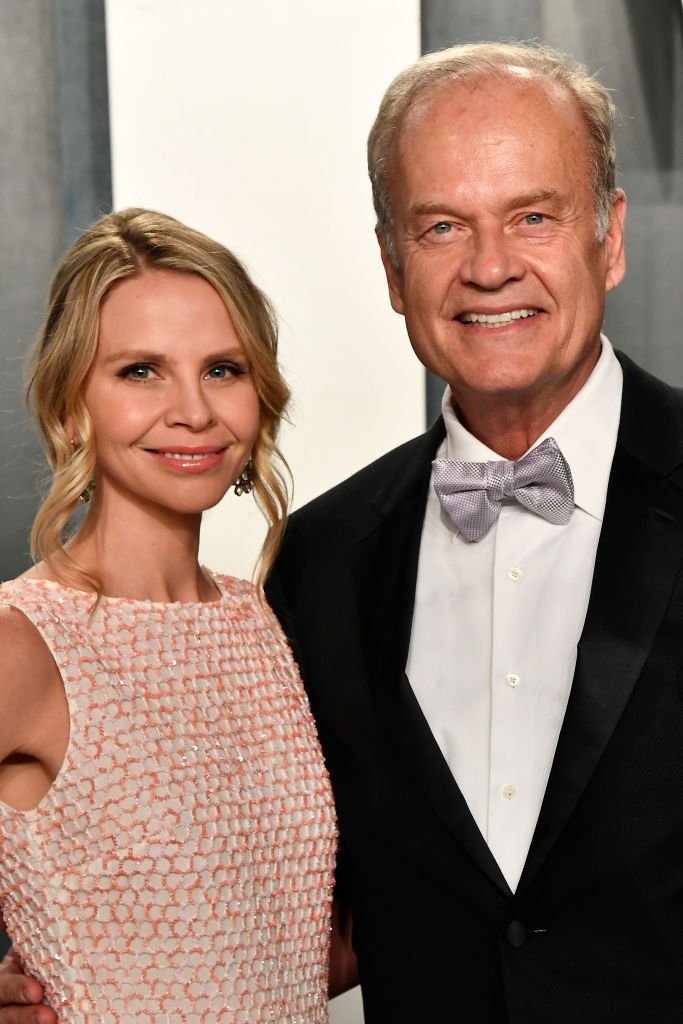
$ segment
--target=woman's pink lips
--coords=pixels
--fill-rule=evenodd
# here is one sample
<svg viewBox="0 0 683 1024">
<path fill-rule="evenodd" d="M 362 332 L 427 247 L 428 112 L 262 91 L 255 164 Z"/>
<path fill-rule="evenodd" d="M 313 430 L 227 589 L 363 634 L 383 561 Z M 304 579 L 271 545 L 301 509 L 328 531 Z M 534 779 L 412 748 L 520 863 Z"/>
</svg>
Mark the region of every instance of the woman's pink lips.
<svg viewBox="0 0 683 1024">
<path fill-rule="evenodd" d="M 145 449 L 149 454 L 164 465 L 172 469 L 186 473 L 202 473 L 217 467 L 221 462 L 225 448 L 205 447 L 193 447 L 180 446 L 172 449 L 164 450 Z"/>
</svg>

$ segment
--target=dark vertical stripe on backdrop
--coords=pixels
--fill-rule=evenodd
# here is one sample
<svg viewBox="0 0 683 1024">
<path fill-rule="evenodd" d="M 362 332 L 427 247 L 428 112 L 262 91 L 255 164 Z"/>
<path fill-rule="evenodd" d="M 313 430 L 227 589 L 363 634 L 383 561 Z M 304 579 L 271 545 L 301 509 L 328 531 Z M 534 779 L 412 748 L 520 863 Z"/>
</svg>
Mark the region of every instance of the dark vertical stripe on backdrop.
<svg viewBox="0 0 683 1024">
<path fill-rule="evenodd" d="M 54 52 L 57 88 L 57 120 L 61 174 L 62 247 L 66 249 L 80 232 L 98 215 L 110 211 L 112 202 L 112 187 L 104 0 L 57 0 L 54 4 Z"/>
</svg>

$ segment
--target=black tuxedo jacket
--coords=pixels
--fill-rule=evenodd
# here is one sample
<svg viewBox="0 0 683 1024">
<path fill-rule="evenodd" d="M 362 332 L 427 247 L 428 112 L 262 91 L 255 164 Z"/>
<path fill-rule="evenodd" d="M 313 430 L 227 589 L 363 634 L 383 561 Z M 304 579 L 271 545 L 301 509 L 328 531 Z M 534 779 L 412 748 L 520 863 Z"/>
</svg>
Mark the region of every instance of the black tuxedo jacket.
<svg viewBox="0 0 683 1024">
<path fill-rule="evenodd" d="M 621 421 L 587 615 L 572 690 L 541 812 L 519 888 L 512 894 L 476 826 L 420 710 L 405 675 L 422 523 L 433 455 L 443 435 L 443 423 L 387 455 L 292 516 L 268 589 L 269 597 L 290 638 L 306 684 L 334 786 L 341 833 L 339 890 L 352 909 L 367 1023 L 456 1024 L 683 1024 L 683 396 L 623 359 L 624 385 Z"/>
</svg>

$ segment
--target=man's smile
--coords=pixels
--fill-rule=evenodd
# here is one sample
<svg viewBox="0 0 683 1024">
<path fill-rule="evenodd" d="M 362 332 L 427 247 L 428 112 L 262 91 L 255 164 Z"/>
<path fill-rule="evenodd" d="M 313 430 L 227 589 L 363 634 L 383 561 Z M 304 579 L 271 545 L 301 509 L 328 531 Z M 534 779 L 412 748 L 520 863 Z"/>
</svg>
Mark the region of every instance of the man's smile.
<svg viewBox="0 0 683 1024">
<path fill-rule="evenodd" d="M 518 320 L 530 318 L 536 316 L 539 310 L 535 308 L 521 308 L 497 313 L 488 313 L 473 311 L 468 311 L 461 314 L 455 318 L 460 322 L 466 324 L 477 324 L 485 327 L 494 328 L 502 326 Z"/>
</svg>

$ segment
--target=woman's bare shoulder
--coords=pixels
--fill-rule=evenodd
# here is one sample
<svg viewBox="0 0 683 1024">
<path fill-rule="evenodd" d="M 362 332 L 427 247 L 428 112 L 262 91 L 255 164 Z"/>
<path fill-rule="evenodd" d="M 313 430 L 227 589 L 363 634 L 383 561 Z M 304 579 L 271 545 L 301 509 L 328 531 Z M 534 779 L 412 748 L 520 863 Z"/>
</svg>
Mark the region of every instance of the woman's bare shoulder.
<svg viewBox="0 0 683 1024">
<path fill-rule="evenodd" d="M 23 657 L 27 655 L 38 654 L 42 651 L 49 653 L 47 647 L 38 630 L 27 615 L 18 607 L 11 604 L 11 596 L 4 594 L 0 590 L 0 641 L 2 652 L 2 659 L 0 659 L 0 671 L 2 671 L 3 663 L 16 657 Z"/>
<path fill-rule="evenodd" d="M 56 577 L 45 561 L 41 561 L 34 564 L 16 579 L 21 580 L 26 579 L 31 580 L 43 580 L 56 581 Z"/>
</svg>

